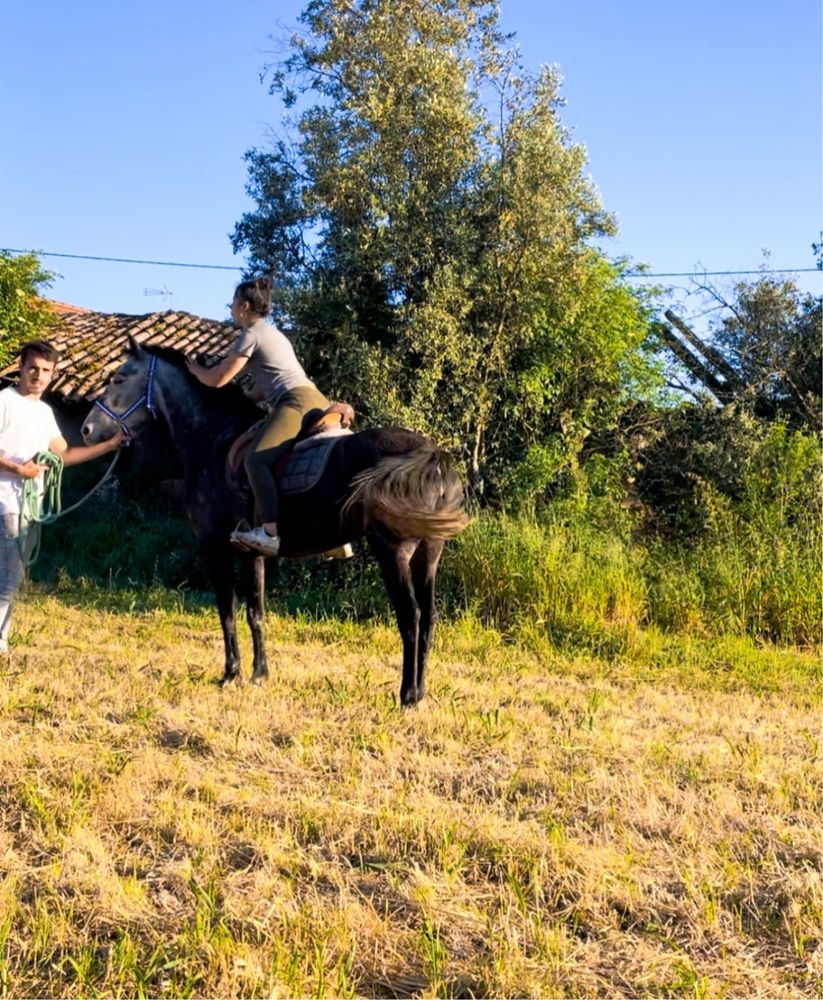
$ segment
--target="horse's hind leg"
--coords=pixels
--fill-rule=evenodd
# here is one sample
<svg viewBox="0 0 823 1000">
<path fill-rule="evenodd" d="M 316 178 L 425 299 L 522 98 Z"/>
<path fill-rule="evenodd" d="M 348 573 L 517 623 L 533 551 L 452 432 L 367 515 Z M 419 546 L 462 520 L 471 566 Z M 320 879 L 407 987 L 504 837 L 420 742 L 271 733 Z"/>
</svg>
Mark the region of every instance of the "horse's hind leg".
<svg viewBox="0 0 823 1000">
<path fill-rule="evenodd" d="M 406 706 L 416 704 L 422 695 L 417 686 L 417 655 L 420 612 L 415 599 L 411 575 L 410 560 L 416 546 L 417 541 L 390 541 L 375 532 L 369 534 L 370 545 L 379 565 L 385 586 L 395 613 L 403 645 L 403 660 L 400 699 L 402 705 Z"/>
<path fill-rule="evenodd" d="M 265 613 L 264 599 L 265 595 L 265 559 L 261 556 L 250 556 L 243 559 L 243 570 L 247 620 L 251 633 L 253 645 L 253 662 L 252 683 L 259 683 L 268 676 L 268 670 L 263 635 L 263 624 Z"/>
<path fill-rule="evenodd" d="M 416 667 L 416 685 L 419 699 L 423 698 L 425 691 L 425 676 L 428 654 L 433 634 L 436 615 L 435 596 L 435 580 L 438 567 L 445 543 L 441 540 L 423 540 L 412 555 L 410 564 L 415 598 L 419 609 L 419 622 Z"/>
</svg>

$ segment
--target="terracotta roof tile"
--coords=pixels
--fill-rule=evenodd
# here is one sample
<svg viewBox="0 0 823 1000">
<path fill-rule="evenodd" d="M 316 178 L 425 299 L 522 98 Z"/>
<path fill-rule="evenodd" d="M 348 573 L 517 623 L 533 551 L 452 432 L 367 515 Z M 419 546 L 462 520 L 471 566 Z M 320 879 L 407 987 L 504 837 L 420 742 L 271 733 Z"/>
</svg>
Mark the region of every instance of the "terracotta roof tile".
<svg viewBox="0 0 823 1000">
<path fill-rule="evenodd" d="M 74 402 L 85 402 L 96 396 L 122 361 L 129 333 L 140 343 L 161 345 L 183 350 L 187 353 L 199 351 L 209 355 L 224 355 L 237 335 L 231 323 L 205 319 L 188 313 L 170 311 L 140 315 L 98 313 L 69 306 L 70 311 L 58 312 L 57 322 L 49 328 L 48 339 L 60 353 L 55 375 L 49 387 L 49 394 Z M 17 360 L 0 370 L 0 378 L 15 374 L 19 365 Z"/>
<path fill-rule="evenodd" d="M 73 305 L 55 300 L 48 300 L 49 305 L 53 313 L 59 316 L 76 313 L 87 313 L 91 311 L 83 307 Z"/>
</svg>

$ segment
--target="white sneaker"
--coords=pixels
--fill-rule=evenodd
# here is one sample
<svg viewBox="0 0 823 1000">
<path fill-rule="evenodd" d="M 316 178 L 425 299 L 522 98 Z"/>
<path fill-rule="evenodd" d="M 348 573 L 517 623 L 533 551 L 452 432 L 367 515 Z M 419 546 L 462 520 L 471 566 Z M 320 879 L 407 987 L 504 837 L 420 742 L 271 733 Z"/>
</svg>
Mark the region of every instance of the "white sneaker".
<svg viewBox="0 0 823 1000">
<path fill-rule="evenodd" d="M 4 638 L 0 638 L 0 653 L 8 652 L 8 641 Z"/>
<path fill-rule="evenodd" d="M 279 553 L 280 541 L 279 537 L 269 535 L 261 525 L 247 531 L 233 531 L 230 537 L 231 543 L 254 551 L 266 556 L 275 556 Z"/>
<path fill-rule="evenodd" d="M 354 554 L 352 545 L 348 543 L 343 544 L 343 545 L 327 551 L 322 554 L 321 558 L 324 560 L 329 560 L 338 559 L 343 560 L 352 558 Z"/>
</svg>

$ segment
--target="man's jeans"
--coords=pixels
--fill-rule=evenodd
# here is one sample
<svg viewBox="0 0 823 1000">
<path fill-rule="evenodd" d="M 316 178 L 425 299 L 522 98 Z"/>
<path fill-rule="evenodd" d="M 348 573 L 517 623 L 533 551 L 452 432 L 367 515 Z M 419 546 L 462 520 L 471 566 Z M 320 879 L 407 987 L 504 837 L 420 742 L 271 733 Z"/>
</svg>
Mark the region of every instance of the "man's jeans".
<svg viewBox="0 0 823 1000">
<path fill-rule="evenodd" d="M 24 570 L 21 554 L 20 525 L 20 516 L 16 513 L 2 513 L 0 517 L 0 647 L 7 645 L 13 599 L 22 581 Z M 29 532 L 25 531 L 22 543 L 27 549 Z"/>
</svg>

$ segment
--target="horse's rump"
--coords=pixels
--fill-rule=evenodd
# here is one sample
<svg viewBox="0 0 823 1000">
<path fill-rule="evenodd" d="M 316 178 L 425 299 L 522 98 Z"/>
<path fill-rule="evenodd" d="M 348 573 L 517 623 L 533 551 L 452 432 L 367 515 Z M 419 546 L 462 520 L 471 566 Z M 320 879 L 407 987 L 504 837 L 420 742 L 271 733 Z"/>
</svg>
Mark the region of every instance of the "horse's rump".
<svg viewBox="0 0 823 1000">
<path fill-rule="evenodd" d="M 463 489 L 449 456 L 433 444 L 426 443 L 417 449 L 406 454 L 384 456 L 374 467 L 366 469 L 353 477 L 349 485 L 349 494 L 342 511 L 343 516 L 356 505 L 361 505 L 364 515 L 364 530 L 376 522 L 382 523 L 400 538 L 422 538 L 446 540 L 461 533 L 469 521 L 462 507 Z"/>
</svg>

